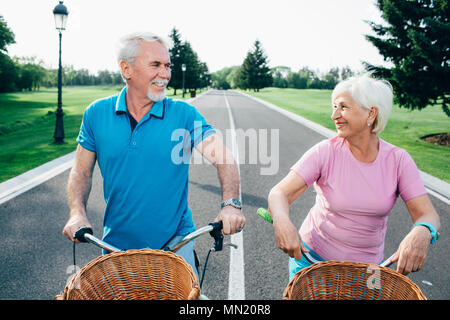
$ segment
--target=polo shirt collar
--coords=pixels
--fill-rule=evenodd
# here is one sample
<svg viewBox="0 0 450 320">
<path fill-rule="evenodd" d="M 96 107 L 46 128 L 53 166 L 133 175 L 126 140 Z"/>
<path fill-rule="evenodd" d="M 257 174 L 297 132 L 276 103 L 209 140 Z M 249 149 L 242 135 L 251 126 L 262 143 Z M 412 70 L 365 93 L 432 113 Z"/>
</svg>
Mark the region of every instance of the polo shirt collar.
<svg viewBox="0 0 450 320">
<path fill-rule="evenodd" d="M 125 113 L 127 113 L 126 100 L 126 92 L 127 87 L 125 86 L 121 91 L 116 102 L 116 106 L 115 107 L 116 114 Z"/>
<path fill-rule="evenodd" d="M 154 103 L 150 111 L 150 116 L 153 116 L 160 119 L 163 119 L 164 115 L 164 102 L 166 98 L 165 98 L 162 100 Z"/>
<path fill-rule="evenodd" d="M 126 95 L 127 87 L 125 86 L 121 91 L 116 102 L 115 110 L 116 114 L 127 113 L 128 113 L 126 103 Z M 149 113 L 149 117 L 153 116 L 160 119 L 163 119 L 164 115 L 164 106 L 166 98 L 162 100 L 154 103 Z"/>
</svg>

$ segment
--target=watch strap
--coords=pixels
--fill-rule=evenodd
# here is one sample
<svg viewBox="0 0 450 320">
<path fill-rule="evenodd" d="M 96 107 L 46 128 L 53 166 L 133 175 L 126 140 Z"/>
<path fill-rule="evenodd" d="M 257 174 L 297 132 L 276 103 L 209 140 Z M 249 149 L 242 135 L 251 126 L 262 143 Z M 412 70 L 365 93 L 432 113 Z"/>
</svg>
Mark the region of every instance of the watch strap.
<svg viewBox="0 0 450 320">
<path fill-rule="evenodd" d="M 436 229 L 432 224 L 425 222 L 417 222 L 413 225 L 416 226 L 424 226 L 428 228 L 432 236 L 431 243 L 432 244 L 434 244 L 438 239 L 440 234 L 438 233 Z"/>
<path fill-rule="evenodd" d="M 231 198 L 221 203 L 221 208 L 225 208 L 223 207 L 230 205 L 236 208 L 241 209 L 242 207 L 240 200 L 235 198 Z"/>
</svg>

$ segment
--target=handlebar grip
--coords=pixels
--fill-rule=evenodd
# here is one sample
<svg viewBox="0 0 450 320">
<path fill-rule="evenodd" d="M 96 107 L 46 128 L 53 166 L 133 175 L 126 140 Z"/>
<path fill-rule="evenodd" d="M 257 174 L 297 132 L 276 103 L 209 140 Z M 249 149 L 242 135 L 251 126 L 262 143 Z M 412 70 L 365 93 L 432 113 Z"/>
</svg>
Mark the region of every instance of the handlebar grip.
<svg viewBox="0 0 450 320">
<path fill-rule="evenodd" d="M 84 236 L 87 232 L 88 233 L 92 235 L 93 235 L 93 230 L 91 228 L 87 227 L 82 227 L 84 228 L 80 228 L 74 235 L 74 239 L 79 240 L 81 242 L 87 242 L 87 241 Z"/>
<path fill-rule="evenodd" d="M 257 211 L 257 214 L 264 219 L 270 223 L 273 223 L 273 221 L 267 209 L 263 208 L 259 208 Z"/>
<path fill-rule="evenodd" d="M 223 225 L 222 221 L 217 221 L 219 222 L 215 222 L 208 224 L 210 225 L 214 228 L 212 229 L 216 231 L 221 231 L 223 229 Z"/>
<path fill-rule="evenodd" d="M 210 233 L 210 234 L 214 239 L 215 240 L 214 249 L 216 251 L 221 251 L 223 248 L 223 235 L 222 233 L 223 225 L 222 221 L 217 221 L 219 222 L 214 222 L 209 224 L 213 227 L 213 229 Z"/>
</svg>

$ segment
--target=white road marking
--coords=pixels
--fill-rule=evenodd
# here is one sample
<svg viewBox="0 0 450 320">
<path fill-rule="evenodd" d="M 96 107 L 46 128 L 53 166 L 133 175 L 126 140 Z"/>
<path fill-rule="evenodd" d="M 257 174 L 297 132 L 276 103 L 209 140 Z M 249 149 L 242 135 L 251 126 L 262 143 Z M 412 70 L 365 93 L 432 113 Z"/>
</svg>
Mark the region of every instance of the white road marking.
<svg viewBox="0 0 450 320">
<path fill-rule="evenodd" d="M 54 177 L 71 168 L 74 162 L 75 156 L 75 151 L 44 164 L 36 168 L 26 172 L 18 176 L 1 183 L 0 186 L 0 204 L 1 204 L 29 190 Z"/>
<path fill-rule="evenodd" d="M 236 249 L 230 247 L 230 264 L 229 275 L 228 298 L 230 300 L 245 300 L 245 287 L 244 266 L 243 231 L 230 236 L 230 242 L 238 246 Z M 230 106 L 225 93 L 224 94 L 225 101 L 228 112 L 231 132 L 231 146 L 233 155 L 237 164 L 239 176 L 240 178 L 239 157 L 235 125 Z M 239 182 L 239 199 L 242 199 L 241 194 L 241 185 Z"/>
<path fill-rule="evenodd" d="M 428 193 L 433 196 L 449 205 L 450 205 L 450 200 L 436 192 L 428 188 L 425 188 Z"/>
</svg>

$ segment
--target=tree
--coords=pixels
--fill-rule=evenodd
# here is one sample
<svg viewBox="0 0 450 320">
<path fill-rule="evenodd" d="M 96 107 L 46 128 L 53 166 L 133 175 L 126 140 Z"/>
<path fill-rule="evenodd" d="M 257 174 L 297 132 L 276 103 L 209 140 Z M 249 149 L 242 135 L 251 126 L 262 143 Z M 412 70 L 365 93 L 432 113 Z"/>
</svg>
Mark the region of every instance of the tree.
<svg viewBox="0 0 450 320">
<path fill-rule="evenodd" d="M 171 76 L 170 85 L 174 90 L 174 95 L 176 95 L 176 90 L 182 88 L 182 71 L 183 57 L 182 55 L 183 47 L 181 39 L 181 36 L 179 32 L 176 28 L 173 28 L 169 36 L 172 40 L 172 47 L 169 51 L 171 60 Z"/>
<path fill-rule="evenodd" d="M 345 80 L 353 76 L 354 74 L 354 73 L 349 66 L 345 66 L 341 69 L 340 78 L 341 76 L 341 80 Z"/>
<path fill-rule="evenodd" d="M 230 88 L 238 88 L 237 83 L 238 76 L 240 68 L 240 66 L 233 66 L 228 74 L 225 79 L 228 84 L 232 87 Z"/>
<path fill-rule="evenodd" d="M 248 52 L 246 57 L 238 73 L 237 78 L 237 87 L 244 89 L 252 89 L 255 91 L 259 91 L 259 89 L 272 85 L 273 80 L 272 76 L 271 71 L 268 65 L 267 57 L 263 49 L 259 40 L 256 40 L 253 46 L 253 50 Z"/>
<path fill-rule="evenodd" d="M 214 88 L 226 90 L 232 88 L 231 83 L 228 78 L 228 77 L 232 72 L 235 69 L 239 67 L 226 67 L 211 74 L 212 85 Z"/>
<path fill-rule="evenodd" d="M 339 68 L 338 67 L 334 67 L 329 70 L 328 73 L 323 76 L 324 88 L 325 89 L 334 89 L 334 88 L 337 84 L 339 82 L 340 78 Z"/>
<path fill-rule="evenodd" d="M 14 57 L 14 61 L 16 65 L 17 78 L 16 81 L 16 90 L 26 90 L 30 91 L 35 90 L 39 90 L 41 85 L 45 84 L 47 80 L 49 71 L 45 68 L 43 60 L 39 59 L 35 56 L 29 57 Z"/>
<path fill-rule="evenodd" d="M 108 70 L 99 70 L 97 74 L 98 82 L 99 84 L 104 85 L 111 85 L 113 82 L 113 80 L 111 72 Z"/>
<path fill-rule="evenodd" d="M 5 92 L 14 91 L 16 88 L 17 72 L 17 68 L 14 62 L 7 54 L 7 46 L 11 44 L 15 43 L 15 38 L 14 34 L 8 26 L 2 15 L 0 17 L 0 92 Z"/>
<path fill-rule="evenodd" d="M 304 89 L 307 87 L 307 83 L 305 78 L 301 78 L 300 74 L 297 72 L 290 72 L 287 77 L 287 86 L 290 88 L 300 89 Z"/>
<path fill-rule="evenodd" d="M 287 88 L 288 86 L 288 82 L 286 79 L 287 75 L 291 72 L 290 68 L 286 66 L 279 66 L 272 68 L 273 83 L 272 86 L 274 87 L 283 88 Z"/>
<path fill-rule="evenodd" d="M 17 67 L 13 60 L 6 54 L 0 52 L 0 92 L 10 92 L 16 90 L 16 82 L 18 78 L 18 72 Z"/>
<path fill-rule="evenodd" d="M 182 51 L 181 55 L 183 59 L 183 61 L 186 65 L 185 80 L 185 89 L 195 89 L 199 88 L 199 79 L 202 72 L 201 71 L 200 62 L 197 53 L 193 50 L 191 44 L 185 40 L 182 47 Z"/>
<path fill-rule="evenodd" d="M 6 47 L 11 44 L 15 43 L 15 36 L 11 29 L 8 27 L 6 21 L 5 21 L 3 16 L 0 15 L 0 53 L 4 53 L 8 52 Z"/>
<path fill-rule="evenodd" d="M 390 81 L 395 90 L 396 101 L 400 107 L 411 109 L 422 109 L 430 105 L 440 105 L 445 113 L 450 116 L 449 104 L 450 90 L 450 26 L 449 22 L 450 16 L 450 9 L 448 0 L 378 0 L 377 5 L 381 12 L 386 24 L 377 24 L 373 22 L 368 22 L 376 36 L 366 35 L 366 39 L 376 47 L 385 60 L 393 64 L 392 68 L 376 66 L 365 61 L 365 67 L 375 75 Z"/>
<path fill-rule="evenodd" d="M 182 42 L 180 32 L 174 27 L 169 35 L 172 40 L 173 44 L 172 48 L 169 51 L 171 59 L 172 68 L 170 85 L 174 90 L 174 94 L 176 94 L 176 90 L 183 88 L 183 81 L 182 64 L 186 64 L 185 81 L 185 89 L 193 89 L 193 90 L 207 86 L 210 82 L 210 77 L 207 65 L 206 63 L 200 61 L 197 54 L 193 49 L 190 43 L 187 41 Z"/>
<path fill-rule="evenodd" d="M 48 71 L 44 67 L 38 64 L 27 63 L 22 65 L 18 65 L 19 76 L 17 80 L 16 85 L 18 90 L 26 90 L 30 91 L 35 90 L 39 90 L 41 85 L 46 77 Z"/>
</svg>

